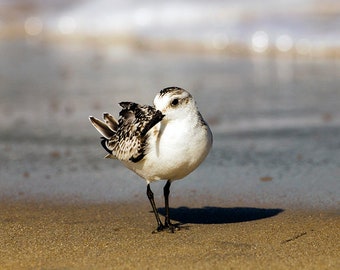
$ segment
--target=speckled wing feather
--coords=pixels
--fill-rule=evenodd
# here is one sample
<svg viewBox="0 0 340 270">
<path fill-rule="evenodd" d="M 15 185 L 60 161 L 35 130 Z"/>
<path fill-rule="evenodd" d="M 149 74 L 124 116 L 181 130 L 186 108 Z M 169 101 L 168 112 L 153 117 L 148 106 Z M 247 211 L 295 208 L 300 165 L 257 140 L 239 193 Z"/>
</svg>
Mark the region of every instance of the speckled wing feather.
<svg viewBox="0 0 340 270">
<path fill-rule="evenodd" d="M 105 149 L 118 159 L 125 161 L 129 160 L 133 162 L 138 162 L 146 155 L 147 147 L 148 131 L 163 119 L 164 115 L 153 107 L 145 105 L 141 105 L 131 102 L 121 102 L 120 105 L 123 108 L 120 113 L 120 117 L 118 120 L 118 126 L 114 135 L 109 139 L 103 138 L 102 143 Z"/>
</svg>

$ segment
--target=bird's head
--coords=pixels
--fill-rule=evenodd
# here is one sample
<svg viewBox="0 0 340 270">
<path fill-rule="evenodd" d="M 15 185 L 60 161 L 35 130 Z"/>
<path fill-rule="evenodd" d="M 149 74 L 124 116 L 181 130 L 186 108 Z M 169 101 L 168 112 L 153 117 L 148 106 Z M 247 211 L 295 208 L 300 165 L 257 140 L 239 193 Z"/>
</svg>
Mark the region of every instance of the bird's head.
<svg viewBox="0 0 340 270">
<path fill-rule="evenodd" d="M 197 111 L 196 104 L 193 98 L 190 93 L 185 90 L 181 88 L 175 87 L 169 87 L 159 91 L 161 92 L 155 96 L 154 102 L 155 108 L 160 111 L 165 115 L 165 119 L 170 120 L 179 119 L 184 118 L 189 116 Z"/>
</svg>

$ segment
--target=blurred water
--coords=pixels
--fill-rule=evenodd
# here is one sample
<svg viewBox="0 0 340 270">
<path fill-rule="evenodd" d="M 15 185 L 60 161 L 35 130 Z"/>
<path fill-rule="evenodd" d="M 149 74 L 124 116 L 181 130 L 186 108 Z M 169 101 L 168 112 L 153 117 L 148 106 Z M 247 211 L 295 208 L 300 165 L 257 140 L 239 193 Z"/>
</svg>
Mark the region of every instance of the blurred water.
<svg viewBox="0 0 340 270">
<path fill-rule="evenodd" d="M 0 29 L 4 36 L 12 36 L 14 32 L 20 32 L 34 38 L 56 41 L 72 39 L 82 43 L 95 42 L 102 45 L 113 46 L 126 46 L 136 48 L 163 50 L 180 50 L 202 52 L 210 52 L 243 55 L 258 54 L 292 56 L 290 55 L 339 57 L 340 35 L 340 2 L 336 0 L 282 0 L 270 1 L 265 0 L 193 1 L 194 0 L 165 2 L 155 1 L 138 1 L 134 0 L 124 1 L 110 0 L 88 1 L 83 0 L 69 1 L 50 0 L 46 1 L 32 0 L 1 0 L 0 4 L 1 10 Z"/>
<path fill-rule="evenodd" d="M 99 116 L 105 111 L 118 115 L 118 101 L 129 100 L 150 105 L 157 91 L 169 85 L 177 85 L 188 89 L 194 96 L 202 113 L 210 125 L 214 134 L 214 146 L 206 161 L 191 175 L 173 185 L 174 201 L 180 205 L 189 205 L 194 202 L 206 205 L 235 205 L 239 206 L 262 205 L 278 207 L 337 208 L 340 196 L 339 174 L 340 170 L 340 67 L 338 61 L 330 60 L 251 59 L 220 56 L 192 55 L 168 53 L 143 52 L 122 54 L 120 50 L 89 48 L 73 44 L 28 43 L 21 40 L 11 40 L 0 43 L 0 199 L 44 199 L 60 201 L 145 201 L 145 182 L 117 162 L 103 159 L 105 153 L 99 142 L 99 135 L 87 120 L 89 115 Z M 161 200 L 162 184 L 154 183 L 153 187 L 157 196 L 157 200 Z"/>
</svg>

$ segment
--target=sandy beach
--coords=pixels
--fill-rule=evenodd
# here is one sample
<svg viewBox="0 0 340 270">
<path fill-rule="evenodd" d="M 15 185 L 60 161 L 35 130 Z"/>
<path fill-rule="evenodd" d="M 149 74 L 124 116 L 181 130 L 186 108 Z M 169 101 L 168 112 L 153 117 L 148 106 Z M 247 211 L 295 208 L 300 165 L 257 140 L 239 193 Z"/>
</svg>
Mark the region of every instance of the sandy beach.
<svg viewBox="0 0 340 270">
<path fill-rule="evenodd" d="M 147 203 L 142 202 L 134 204 L 63 204 L 15 202 L 1 202 L 1 229 L 0 233 L 1 251 L 0 255 L 1 269 L 178 269 L 339 269 L 339 237 L 340 217 L 335 212 L 305 211 L 295 211 L 287 209 L 275 209 L 251 207 L 220 207 L 216 206 L 204 207 L 175 207 L 171 209 L 175 221 L 182 223 L 182 229 L 174 233 L 163 232 L 156 234 L 150 234 L 155 225 L 154 218 Z"/>
<path fill-rule="evenodd" d="M 7 269 L 223 269 L 340 269 L 340 184 L 340 104 L 339 19 L 335 16 L 340 8 L 338 4 L 329 5 L 319 1 L 292 1 L 269 4 L 265 1 L 229 1 L 221 2 L 174 1 L 173 10 L 169 3 L 129 1 L 121 5 L 111 1 L 0 1 L 5 3 L 0 11 L 0 35 L 0 270 Z M 88 121 L 89 114 L 99 118 L 106 111 L 118 117 L 120 101 L 130 101 L 150 105 L 159 90 L 169 86 L 183 87 L 194 96 L 200 111 L 212 129 L 214 141 L 211 151 L 200 167 L 184 179 L 171 186 L 170 203 L 172 220 L 181 224 L 181 230 L 174 233 L 151 234 L 156 225 L 145 191 L 145 182 L 117 161 L 102 159 L 106 153 L 100 145 L 100 136 Z M 153 183 L 152 187 L 160 214 L 164 217 L 162 190 L 164 183 Z M 154 8 L 163 6 L 162 14 Z M 198 18 L 184 15 L 201 14 Z M 289 34 L 284 29 L 295 30 Z"/>
<path fill-rule="evenodd" d="M 339 109 L 338 73 L 332 63 L 295 62 L 294 67 L 305 76 L 281 82 L 271 71 L 271 66 L 290 65 L 286 62 L 268 63 L 226 59 L 214 60 L 197 57 L 186 58 L 155 55 L 146 73 L 142 68 L 150 62 L 149 53 L 140 56 L 140 66 L 129 63 L 130 57 L 119 60 L 104 60 L 87 51 L 77 54 L 79 62 L 72 62 L 73 58 L 63 51 L 64 60 L 54 64 L 50 59 L 58 50 L 48 48 L 35 65 L 31 61 L 41 48 L 25 47 L 26 68 L 14 73 L 8 71 L 22 45 L 13 42 L 13 46 L 5 46 L 2 73 L 3 91 L 0 142 L 0 223 L 0 269 L 272 269 L 339 269 L 339 189 Z M 150 103 L 158 86 L 171 81 L 182 81 L 191 89 L 205 89 L 194 93 L 213 130 L 214 146 L 206 161 L 191 175 L 173 185 L 171 199 L 171 212 L 173 220 L 183 223 L 181 232 L 150 234 L 155 228 L 155 221 L 145 194 L 145 183 L 117 162 L 103 160 L 104 152 L 99 143 L 97 133 L 90 125 L 87 118 L 89 114 L 99 115 L 120 101 L 130 98 L 142 103 Z M 152 78 L 158 66 L 172 67 L 166 78 L 159 81 L 155 80 L 147 87 L 137 88 L 136 83 L 147 84 L 144 78 Z M 153 184 L 158 206 L 162 208 L 162 184 Z M 272 95 L 271 82 L 273 76 L 278 80 L 281 88 Z M 86 67 L 87 56 L 94 62 L 99 61 L 99 70 Z M 218 78 L 215 88 L 195 79 L 201 77 L 211 82 Z M 252 88 L 257 76 L 265 76 L 264 83 Z M 137 78 L 136 82 L 126 85 L 130 73 Z M 177 62 L 190 70 L 181 74 Z M 50 70 L 43 68 L 45 62 L 57 67 Z M 112 72 L 118 70 L 115 81 L 111 79 Z M 238 74 L 236 80 L 223 74 Z M 248 77 L 244 78 L 243 68 L 248 68 Z M 266 71 L 258 75 L 257 65 Z M 102 83 L 98 88 L 96 79 L 99 75 Z M 224 85 L 228 85 L 230 81 L 234 84 L 226 91 Z M 34 74 L 25 74 L 33 66 Z M 71 75 L 84 68 L 80 75 Z M 21 82 L 16 76 L 27 78 Z M 82 74 L 90 76 L 87 80 Z"/>
</svg>

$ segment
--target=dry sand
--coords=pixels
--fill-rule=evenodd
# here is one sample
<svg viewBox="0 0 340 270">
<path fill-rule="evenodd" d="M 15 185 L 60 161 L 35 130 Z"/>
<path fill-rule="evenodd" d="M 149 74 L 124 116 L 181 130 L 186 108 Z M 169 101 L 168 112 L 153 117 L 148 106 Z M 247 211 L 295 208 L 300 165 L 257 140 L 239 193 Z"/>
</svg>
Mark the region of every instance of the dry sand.
<svg viewBox="0 0 340 270">
<path fill-rule="evenodd" d="M 4 202 L 0 203 L 1 211 L 0 223 L 1 221 L 0 241 L 1 245 L 0 262 L 1 269 L 163 269 L 312 269 L 340 269 L 339 235 L 340 219 L 337 212 L 304 211 L 248 207 L 204 207 L 196 206 L 171 208 L 173 219 L 183 223 L 182 229 L 173 234 L 165 232 L 156 234 L 150 234 L 155 227 L 154 217 L 147 202 L 123 204 L 116 203 L 96 204 L 53 204 L 46 202 Z"/>
</svg>

